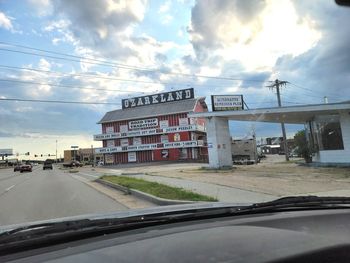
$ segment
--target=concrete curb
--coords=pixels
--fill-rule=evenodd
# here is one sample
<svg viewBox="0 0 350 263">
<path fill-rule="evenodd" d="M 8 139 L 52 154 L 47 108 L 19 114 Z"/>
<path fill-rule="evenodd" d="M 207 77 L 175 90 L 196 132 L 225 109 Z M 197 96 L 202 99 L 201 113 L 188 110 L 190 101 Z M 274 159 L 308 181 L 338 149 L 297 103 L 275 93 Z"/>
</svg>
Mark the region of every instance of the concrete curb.
<svg viewBox="0 0 350 263">
<path fill-rule="evenodd" d="M 186 204 L 201 203 L 201 202 L 194 201 L 190 201 L 174 200 L 160 198 L 140 191 L 133 189 L 127 188 L 123 186 L 105 181 L 100 179 L 96 179 L 95 182 L 97 182 L 101 184 L 115 189 L 123 192 L 127 194 L 130 194 L 136 196 L 136 197 L 161 206 L 172 205 L 182 204 Z"/>
</svg>

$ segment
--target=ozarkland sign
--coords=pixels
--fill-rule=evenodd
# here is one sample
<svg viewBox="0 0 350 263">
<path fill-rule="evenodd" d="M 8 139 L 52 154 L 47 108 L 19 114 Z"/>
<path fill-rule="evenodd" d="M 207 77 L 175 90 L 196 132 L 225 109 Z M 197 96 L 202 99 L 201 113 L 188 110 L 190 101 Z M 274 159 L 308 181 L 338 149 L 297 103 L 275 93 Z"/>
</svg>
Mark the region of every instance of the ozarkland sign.
<svg viewBox="0 0 350 263">
<path fill-rule="evenodd" d="M 243 110 L 244 108 L 243 96 L 241 95 L 213 95 L 211 96 L 212 104 L 212 110 L 215 111 L 219 111 L 238 110 Z"/>
<path fill-rule="evenodd" d="M 168 92 L 161 93 L 152 95 L 137 97 L 126 99 L 122 99 L 122 109 L 135 108 L 135 107 L 144 106 L 163 103 L 183 100 L 190 99 L 194 98 L 194 89 L 192 88 L 188 88 L 190 89 L 186 89 Z"/>
<path fill-rule="evenodd" d="M 149 144 L 137 145 L 133 145 L 122 147 L 120 146 L 112 147 L 98 148 L 94 150 L 96 154 L 108 153 L 125 152 L 134 151 L 151 150 L 158 149 L 179 148 L 184 148 L 202 146 L 204 145 L 204 143 L 201 139 L 197 141 L 184 141 L 180 142 L 158 143 Z"/>
</svg>

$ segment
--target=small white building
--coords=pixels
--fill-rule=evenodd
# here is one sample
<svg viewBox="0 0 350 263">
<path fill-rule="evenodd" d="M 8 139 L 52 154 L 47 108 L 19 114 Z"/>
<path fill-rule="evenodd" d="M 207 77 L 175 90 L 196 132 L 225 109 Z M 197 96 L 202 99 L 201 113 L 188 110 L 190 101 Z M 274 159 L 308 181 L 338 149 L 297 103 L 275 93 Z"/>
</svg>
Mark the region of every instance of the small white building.
<svg viewBox="0 0 350 263">
<path fill-rule="evenodd" d="M 313 149 L 313 162 L 322 165 L 341 165 L 350 166 L 350 101 L 340 103 L 318 104 L 295 106 L 268 108 L 233 111 L 222 111 L 199 113 L 192 113 L 189 117 L 202 117 L 206 118 L 207 124 L 207 135 L 209 160 L 209 166 L 215 168 L 232 165 L 232 160 L 230 157 L 230 141 L 231 139 L 228 122 L 229 120 L 238 121 L 253 121 L 277 123 L 304 124 L 307 132 L 309 142 Z"/>
</svg>

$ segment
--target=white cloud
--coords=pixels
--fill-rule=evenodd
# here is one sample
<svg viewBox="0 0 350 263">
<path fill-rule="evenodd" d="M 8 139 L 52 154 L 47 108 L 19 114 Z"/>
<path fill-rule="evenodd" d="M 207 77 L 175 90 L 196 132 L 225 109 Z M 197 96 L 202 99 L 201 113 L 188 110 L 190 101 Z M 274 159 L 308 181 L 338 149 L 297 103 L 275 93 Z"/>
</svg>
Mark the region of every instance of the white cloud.
<svg viewBox="0 0 350 263">
<path fill-rule="evenodd" d="M 39 62 L 39 69 L 49 71 L 51 69 L 51 65 L 46 59 L 42 58 L 41 58 Z"/>
<path fill-rule="evenodd" d="M 29 3 L 34 9 L 36 13 L 40 16 L 46 16 L 51 14 L 53 10 L 52 9 L 52 5 L 50 0 L 27 0 Z"/>
<path fill-rule="evenodd" d="M 165 15 L 161 18 L 161 23 L 165 25 L 172 23 L 170 22 L 173 21 L 173 16 L 169 15 L 169 14 Z"/>
<path fill-rule="evenodd" d="M 0 12 L 0 27 L 5 29 L 8 30 L 13 31 L 13 26 L 11 20 L 12 19 L 5 14 L 6 13 Z"/>
<path fill-rule="evenodd" d="M 234 1 L 226 1 L 226 4 L 219 5 L 217 2 L 203 1 L 198 1 L 192 12 L 192 23 L 189 29 L 191 40 L 199 58 L 204 57 L 208 55 L 213 56 L 217 55 L 223 57 L 226 61 L 235 60 L 239 60 L 246 70 L 271 70 L 275 64 L 278 57 L 287 54 L 297 56 L 305 52 L 314 46 L 321 37 L 321 33 L 316 30 L 312 20 L 308 17 L 299 17 L 291 0 L 283 0 L 279 1 L 267 0 L 263 6 L 261 1 L 256 1 L 256 6 L 243 6 L 242 2 Z"/>
<path fill-rule="evenodd" d="M 167 13 L 169 10 L 171 6 L 171 1 L 167 0 L 169 1 L 164 2 L 164 4 L 162 4 L 159 8 L 158 13 Z"/>
</svg>

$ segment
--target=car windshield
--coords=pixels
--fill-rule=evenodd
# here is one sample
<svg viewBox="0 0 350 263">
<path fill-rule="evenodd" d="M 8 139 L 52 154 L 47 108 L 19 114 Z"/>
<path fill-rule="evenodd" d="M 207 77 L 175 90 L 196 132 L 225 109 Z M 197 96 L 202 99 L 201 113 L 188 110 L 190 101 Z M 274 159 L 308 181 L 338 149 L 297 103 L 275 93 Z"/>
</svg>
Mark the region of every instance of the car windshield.
<svg viewBox="0 0 350 263">
<path fill-rule="evenodd" d="M 334 1 L 268 0 L 175 0 L 171 1 L 123 0 L 100 1 L 96 0 L 0 0 L 0 226 L 82 215 L 100 214 L 165 205 L 212 203 L 249 204 L 269 201 L 288 196 L 314 195 L 319 196 L 350 196 L 350 91 L 349 87 L 350 73 L 350 8 L 339 5 Z"/>
</svg>

